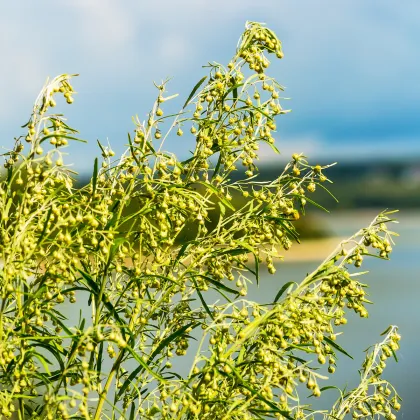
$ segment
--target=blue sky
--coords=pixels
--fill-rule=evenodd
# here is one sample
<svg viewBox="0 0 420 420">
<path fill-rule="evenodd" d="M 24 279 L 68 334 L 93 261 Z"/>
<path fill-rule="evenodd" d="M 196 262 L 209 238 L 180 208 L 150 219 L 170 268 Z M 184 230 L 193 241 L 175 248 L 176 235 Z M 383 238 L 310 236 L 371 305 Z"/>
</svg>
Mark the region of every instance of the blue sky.
<svg viewBox="0 0 420 420">
<path fill-rule="evenodd" d="M 420 4 L 417 0 L 396 1 L 334 0 L 252 0 L 167 0 L 163 1 L 101 0 L 32 1 L 0 2 L 0 147 L 12 146 L 13 137 L 23 133 L 19 126 L 27 121 L 33 101 L 47 77 L 63 73 L 81 73 L 73 84 L 78 93 L 72 106 L 61 104 L 58 110 L 68 116 L 69 124 L 78 129 L 89 144 L 75 144 L 68 147 L 75 169 L 83 172 L 91 169 L 93 157 L 99 155 L 95 140 L 108 141 L 116 152 L 123 152 L 127 134 L 133 128 L 130 116 L 138 114 L 143 120 L 154 100 L 155 90 L 152 83 L 172 76 L 169 93 L 180 93 L 179 106 L 206 70 L 200 67 L 210 61 L 227 63 L 233 52 L 246 20 L 264 21 L 276 32 L 283 43 L 285 58 L 270 69 L 271 74 L 287 87 L 288 105 L 294 112 L 281 117 L 278 123 L 278 146 L 285 156 L 295 152 L 303 152 L 315 158 L 343 161 L 379 157 L 403 158 L 420 157 L 420 27 L 418 23 Z M 192 139 L 184 138 L 172 146 L 184 157 L 193 144 Z"/>
</svg>

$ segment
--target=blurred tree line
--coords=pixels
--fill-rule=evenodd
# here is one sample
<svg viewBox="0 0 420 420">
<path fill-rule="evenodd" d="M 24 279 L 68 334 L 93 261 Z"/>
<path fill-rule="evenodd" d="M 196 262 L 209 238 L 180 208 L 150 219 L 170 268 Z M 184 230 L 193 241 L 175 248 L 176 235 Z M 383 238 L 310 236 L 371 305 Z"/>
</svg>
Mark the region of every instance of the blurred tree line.
<svg viewBox="0 0 420 420">
<path fill-rule="evenodd" d="M 336 201 L 320 187 L 310 197 L 319 204 L 329 210 L 350 210 L 374 208 L 379 210 L 396 208 L 403 209 L 420 209 L 420 160 L 411 160 L 410 162 L 396 161 L 381 161 L 351 162 L 339 163 L 328 170 L 328 176 L 334 183 L 327 185 L 328 189 L 339 200 Z M 325 237 L 331 233 L 318 222 L 314 223 L 316 213 L 322 210 L 308 203 L 306 215 L 294 223 L 301 239 Z M 273 165 L 267 164 L 260 166 L 259 181 L 269 181 L 279 176 L 282 170 L 282 165 Z M 194 225 L 190 224 L 186 226 L 177 239 L 178 243 L 189 240 L 195 236 Z M 219 208 L 216 204 L 213 213 L 209 215 L 208 227 L 209 231 L 217 225 Z M 77 177 L 77 185 L 82 186 L 89 182 L 90 176 L 82 176 Z M 242 179 L 246 177 L 241 170 L 232 174 L 232 178 Z M 233 196 L 233 201 L 237 207 L 244 198 L 240 196 Z M 136 206 L 134 200 L 130 206 Z M 321 166 L 328 162 L 321 162 Z"/>
</svg>

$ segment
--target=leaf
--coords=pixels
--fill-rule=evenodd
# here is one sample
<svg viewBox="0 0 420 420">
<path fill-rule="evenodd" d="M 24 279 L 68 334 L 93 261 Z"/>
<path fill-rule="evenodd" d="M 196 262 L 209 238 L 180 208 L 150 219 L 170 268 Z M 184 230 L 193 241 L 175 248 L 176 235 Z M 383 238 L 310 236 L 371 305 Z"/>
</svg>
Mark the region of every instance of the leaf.
<svg viewBox="0 0 420 420">
<path fill-rule="evenodd" d="M 271 143 L 264 139 L 261 140 L 263 141 L 269 145 L 276 154 L 281 154 L 278 148 L 272 143 Z"/>
<path fill-rule="evenodd" d="M 248 252 L 248 250 L 244 248 L 235 248 L 237 249 L 232 249 L 217 251 L 215 251 L 212 255 L 220 256 L 223 255 L 229 255 L 234 256 L 241 255 Z"/>
<path fill-rule="evenodd" d="M 271 401 L 262 396 L 260 392 L 252 387 L 251 385 L 244 381 L 237 370 L 232 365 L 228 364 L 232 371 L 235 375 L 240 385 L 250 391 L 253 395 L 258 397 L 258 399 L 262 401 L 266 404 L 274 410 L 272 411 L 279 413 L 286 418 L 292 420 L 292 417 L 290 417 L 288 412 L 279 409 L 277 405 Z M 221 374 L 225 376 L 230 376 L 222 371 L 220 371 Z"/>
<path fill-rule="evenodd" d="M 212 185 L 208 183 L 206 183 L 202 181 L 197 181 L 194 183 L 199 184 L 200 184 L 211 190 L 221 201 L 224 205 L 234 211 L 235 211 L 235 209 L 231 203 L 225 198 L 220 196 L 219 194 L 219 190 Z"/>
<path fill-rule="evenodd" d="M 213 289 L 216 290 L 222 297 L 223 295 L 223 297 L 227 302 L 232 303 L 232 300 L 225 294 L 219 289 Z"/>
<path fill-rule="evenodd" d="M 170 343 L 180 336 L 183 335 L 186 330 L 191 327 L 195 328 L 198 324 L 197 324 L 193 322 L 188 324 L 187 324 L 180 328 L 176 331 L 164 339 L 154 351 L 153 351 L 148 360 L 148 362 L 152 361 L 157 354 Z"/>
<path fill-rule="evenodd" d="M 226 286 L 220 282 L 213 279 L 212 278 L 202 274 L 196 274 L 197 277 L 200 277 L 205 279 L 215 286 L 217 288 L 219 288 L 225 291 L 233 294 L 238 295 L 238 291 L 230 288 Z"/>
<path fill-rule="evenodd" d="M 210 310 L 199 289 L 194 277 L 191 278 L 193 282 L 198 295 L 206 311 L 210 317 L 210 318 L 214 320 L 214 317 Z"/>
<path fill-rule="evenodd" d="M 292 281 L 290 281 L 283 285 L 277 294 L 273 302 L 274 303 L 276 303 L 287 289 L 293 284 L 297 286 L 297 283 Z"/>
<path fill-rule="evenodd" d="M 57 361 L 60 366 L 61 371 L 64 371 L 65 368 L 64 363 L 60 355 L 59 349 L 47 343 L 44 343 L 38 340 L 30 340 L 31 342 L 31 346 L 34 347 L 41 347 L 45 349 L 51 354 L 52 354 Z"/>
<path fill-rule="evenodd" d="M 287 219 L 283 219 L 278 217 L 270 216 L 264 216 L 268 219 L 274 220 L 278 222 L 278 224 L 282 226 L 297 242 L 298 243 L 300 243 L 300 240 L 298 234 L 293 230 L 289 227 L 288 228 L 287 223 L 284 223 L 284 220 L 289 220 Z"/>
<path fill-rule="evenodd" d="M 99 141 L 98 139 L 97 142 L 103 154 L 106 155 L 105 149 L 103 147 Z"/>
<path fill-rule="evenodd" d="M 396 362 L 398 363 L 398 359 L 395 350 L 390 347 L 389 347 L 391 351 Z"/>
<path fill-rule="evenodd" d="M 171 95 L 162 99 L 165 101 L 167 101 L 175 98 L 179 96 L 179 94 L 173 94 L 175 95 Z M 175 115 L 177 115 L 176 113 Z"/>
<path fill-rule="evenodd" d="M 312 200 L 306 196 L 305 196 L 298 194 L 292 194 L 296 196 L 296 197 L 303 198 L 308 202 L 322 210 L 328 213 L 330 213 L 330 211 L 319 204 Z"/>
<path fill-rule="evenodd" d="M 98 167 L 98 158 L 95 158 L 94 165 L 94 167 L 92 179 L 92 197 L 95 195 L 97 183 Z"/>
<path fill-rule="evenodd" d="M 252 254 L 254 255 L 255 267 L 255 276 L 257 285 L 259 285 L 259 258 L 256 254 Z"/>
<path fill-rule="evenodd" d="M 389 326 L 385 331 L 380 334 L 382 336 L 386 335 L 387 334 L 391 331 L 393 327 L 391 326 Z"/>
<path fill-rule="evenodd" d="M 44 356 L 32 350 L 31 355 L 37 358 L 43 366 L 46 372 L 50 377 L 51 375 L 51 373 L 49 369 L 48 364 L 51 364 Z"/>
<path fill-rule="evenodd" d="M 100 372 L 101 372 L 103 359 L 102 357 L 104 348 L 104 341 L 101 341 L 99 345 L 99 348 L 97 358 L 97 371 Z"/>
<path fill-rule="evenodd" d="M 135 147 L 134 149 L 133 143 L 131 139 L 130 133 L 127 133 L 128 137 L 129 147 L 130 147 L 131 155 L 138 165 L 140 166 L 141 164 L 135 152 Z"/>
<path fill-rule="evenodd" d="M 182 327 L 163 340 L 150 356 L 147 363 L 153 360 L 154 357 L 165 347 L 175 339 L 179 336 L 183 334 L 187 329 L 194 325 L 194 329 L 198 324 L 191 323 Z M 117 398 L 119 398 L 134 379 L 142 370 L 144 367 L 142 364 L 136 368 L 129 376 L 124 382 L 118 393 Z"/>
<path fill-rule="evenodd" d="M 323 184 L 319 183 L 317 183 L 317 185 L 324 189 L 338 204 L 339 201 Z"/>
<path fill-rule="evenodd" d="M 226 208 L 225 207 L 221 202 L 218 202 L 218 204 L 220 208 L 220 215 L 223 217 L 224 216 L 226 212 Z"/>
<path fill-rule="evenodd" d="M 183 109 L 188 105 L 190 101 L 193 97 L 196 92 L 203 83 L 207 78 L 207 76 L 204 76 L 194 87 L 189 96 L 187 100 L 182 108 Z"/>
<path fill-rule="evenodd" d="M 259 263 L 258 256 L 255 251 L 250 245 L 245 242 L 241 242 L 243 241 L 237 243 L 242 246 L 246 249 L 253 254 L 255 263 L 255 271 L 248 269 L 250 270 L 253 275 L 254 273 L 256 280 L 258 286 L 259 284 Z"/>
<path fill-rule="evenodd" d="M 85 282 L 81 281 L 89 288 L 90 288 L 90 291 L 94 296 L 98 297 L 99 295 L 99 288 L 97 284 L 89 275 L 79 268 L 78 270 L 82 275 L 85 280 Z M 114 307 L 110 302 L 105 300 L 105 295 L 103 295 L 102 298 L 102 302 L 111 314 L 118 322 L 119 325 L 124 325 L 124 322 L 122 322 L 118 314 L 118 313 Z"/>
<path fill-rule="evenodd" d="M 372 416 L 373 419 L 375 414 L 375 413 L 372 408 L 368 401 L 364 401 L 364 404 L 367 405 Z"/>
<path fill-rule="evenodd" d="M 67 135 L 60 134 L 59 136 L 60 138 L 64 138 L 66 139 L 78 141 L 83 143 L 87 143 L 87 141 L 79 138 Z M 46 136 L 41 139 L 40 139 L 39 143 L 41 144 L 46 140 L 49 138 L 58 136 L 55 134 L 51 134 Z"/>
<path fill-rule="evenodd" d="M 174 268 L 180 259 L 181 259 L 185 252 L 188 246 L 192 244 L 196 244 L 198 242 L 196 241 L 191 241 L 183 244 L 178 253 L 174 261 L 173 266 Z"/>
<path fill-rule="evenodd" d="M 234 86 L 233 89 L 233 102 L 236 102 L 238 97 L 238 91 L 237 86 Z"/>
<path fill-rule="evenodd" d="M 236 84 L 229 89 L 227 91 L 223 97 L 222 100 L 223 103 L 224 101 L 229 94 L 229 93 L 233 92 L 233 98 L 234 102 L 236 101 L 237 97 L 237 91 L 238 87 L 240 87 L 244 85 L 244 83 L 238 83 L 240 84 Z M 236 95 L 235 93 L 236 91 Z"/>
<path fill-rule="evenodd" d="M 379 255 L 372 254 L 367 252 L 363 252 L 362 255 L 367 256 L 373 257 L 378 259 L 385 260 L 390 260 L 390 258 L 386 257 L 382 257 Z"/>
<path fill-rule="evenodd" d="M 326 390 L 333 389 L 338 390 L 340 394 L 341 398 L 343 398 L 343 394 L 341 390 L 341 389 L 336 386 L 332 386 L 333 385 L 329 386 L 326 386 L 321 388 L 320 391 L 322 392 Z"/>
<path fill-rule="evenodd" d="M 111 247 L 110 251 L 110 255 L 109 260 L 112 261 L 120 245 L 126 241 L 126 238 L 124 237 L 119 237 L 115 239 L 113 244 Z"/>
<path fill-rule="evenodd" d="M 329 416 L 327 417 L 330 418 L 337 420 L 342 420 L 342 419 L 335 416 L 329 413 L 325 415 Z"/>
<path fill-rule="evenodd" d="M 324 341 L 325 341 L 337 350 L 343 354 L 347 356 L 352 359 L 354 358 L 349 354 L 340 346 L 328 337 L 324 337 Z"/>
<path fill-rule="evenodd" d="M 50 207 L 48 211 L 46 220 L 42 231 L 39 237 L 37 244 L 37 246 L 39 246 L 45 234 L 48 227 L 48 223 L 52 213 L 52 207 Z"/>
<path fill-rule="evenodd" d="M 222 160 L 222 156 L 220 153 L 219 156 L 217 163 L 213 172 L 212 181 L 215 178 L 219 171 L 221 164 Z"/>
<path fill-rule="evenodd" d="M 10 182 L 12 178 L 13 172 L 13 167 L 8 167 L 7 174 L 8 172 L 7 180 L 7 184 L 10 185 Z M 11 200 L 10 198 L 9 201 Z"/>
<path fill-rule="evenodd" d="M 302 364 L 303 365 L 308 363 L 307 360 L 303 359 L 292 354 L 290 354 L 289 357 L 290 359 L 295 360 Z M 324 377 L 324 379 L 329 379 L 325 377 Z"/>
<path fill-rule="evenodd" d="M 152 370 L 146 362 L 140 357 L 138 355 L 128 344 L 125 348 L 127 349 L 134 358 L 141 366 L 140 366 L 134 371 L 132 373 L 129 378 L 134 379 L 135 376 L 141 371 L 141 367 L 142 367 L 147 371 L 156 379 L 163 383 L 167 383 L 167 381 L 160 375 Z M 122 395 L 122 391 L 123 387 L 122 387 L 119 392 L 118 396 Z M 124 384 L 129 380 L 127 379 Z M 136 372 L 134 376 L 132 375 Z"/>
<path fill-rule="evenodd" d="M 58 324 L 59 324 L 62 329 L 71 337 L 75 336 L 67 327 L 65 323 L 64 323 L 50 311 L 46 311 L 47 314 Z"/>
<path fill-rule="evenodd" d="M 133 401 L 131 404 L 130 415 L 129 420 L 134 420 L 135 418 L 135 404 Z"/>
</svg>

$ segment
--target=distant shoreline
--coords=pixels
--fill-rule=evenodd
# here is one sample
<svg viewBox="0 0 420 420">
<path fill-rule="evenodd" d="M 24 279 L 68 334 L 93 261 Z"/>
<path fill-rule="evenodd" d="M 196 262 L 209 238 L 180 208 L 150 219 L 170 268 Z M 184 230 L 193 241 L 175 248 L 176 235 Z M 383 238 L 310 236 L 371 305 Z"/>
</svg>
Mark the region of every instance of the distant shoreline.
<svg viewBox="0 0 420 420">
<path fill-rule="evenodd" d="M 311 262 L 321 262 L 337 248 L 341 241 L 348 239 L 345 237 L 339 237 L 333 236 L 331 237 L 312 239 L 304 239 L 300 244 L 294 243 L 288 251 L 280 250 L 280 254 L 284 256 L 282 263 Z"/>
</svg>

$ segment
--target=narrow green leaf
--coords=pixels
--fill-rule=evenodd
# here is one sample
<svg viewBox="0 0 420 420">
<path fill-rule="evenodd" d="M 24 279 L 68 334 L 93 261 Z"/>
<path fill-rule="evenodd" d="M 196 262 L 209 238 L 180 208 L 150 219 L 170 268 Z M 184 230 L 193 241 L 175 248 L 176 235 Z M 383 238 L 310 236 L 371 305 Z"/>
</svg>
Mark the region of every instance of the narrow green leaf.
<svg viewBox="0 0 420 420">
<path fill-rule="evenodd" d="M 248 253 L 248 250 L 244 248 L 234 248 L 236 249 L 221 250 L 213 252 L 212 256 L 213 255 L 221 256 L 222 255 L 229 255 L 233 256 L 242 255 L 245 253 Z"/>
<path fill-rule="evenodd" d="M 95 158 L 94 165 L 94 167 L 92 179 L 92 197 L 95 195 L 97 183 L 98 167 L 98 158 Z"/>
<path fill-rule="evenodd" d="M 220 210 L 220 215 L 223 217 L 225 215 L 226 211 L 226 209 L 224 205 L 220 202 L 218 202 L 218 203 Z"/>
<path fill-rule="evenodd" d="M 37 242 L 37 246 L 39 246 L 43 239 L 45 234 L 48 227 L 48 223 L 52 213 L 52 207 L 50 207 L 48 211 L 46 220 L 44 224 L 43 229 L 41 233 Z"/>
<path fill-rule="evenodd" d="M 380 334 L 382 336 L 386 335 L 387 334 L 392 330 L 392 326 L 389 326 L 385 331 Z"/>
<path fill-rule="evenodd" d="M 277 294 L 273 302 L 274 303 L 276 303 L 280 298 L 283 294 L 290 286 L 295 285 L 297 286 L 297 283 L 292 281 L 285 283 L 281 288 Z"/>
<path fill-rule="evenodd" d="M 237 89 L 242 86 L 243 86 L 243 83 L 239 83 L 241 84 L 237 84 L 233 85 L 230 89 L 228 89 L 222 99 L 222 102 L 224 102 L 224 101 L 228 95 L 232 92 L 233 92 L 233 98 L 235 102 L 237 98 Z M 235 92 L 236 90 L 236 94 L 235 96 Z"/>
<path fill-rule="evenodd" d="M 225 198 L 220 196 L 219 194 L 219 190 L 212 185 L 208 183 L 201 181 L 197 181 L 194 183 L 199 184 L 200 184 L 209 189 L 221 200 L 224 205 L 234 211 L 235 211 L 235 209 L 231 203 Z"/>
<path fill-rule="evenodd" d="M 127 345 L 125 348 L 126 348 L 138 363 L 156 379 L 163 383 L 167 382 L 162 376 L 152 370 L 149 366 L 131 347 Z"/>
<path fill-rule="evenodd" d="M 85 281 L 82 281 L 90 290 L 92 294 L 96 297 L 100 296 L 99 295 L 99 288 L 97 284 L 87 273 L 80 269 L 77 270 L 82 274 L 82 275 Z M 116 321 L 117 321 L 119 325 L 124 325 L 124 322 L 122 322 L 114 306 L 110 302 L 105 300 L 105 296 L 102 296 L 102 302 Z"/>
<path fill-rule="evenodd" d="M 152 353 L 148 359 L 148 363 L 152 361 L 156 355 L 158 355 L 161 351 L 163 349 L 177 338 L 183 335 L 185 331 L 191 327 L 196 328 L 197 324 L 193 322 L 188 324 L 187 324 L 180 328 L 160 342 L 158 346 Z"/>
<path fill-rule="evenodd" d="M 130 415 L 129 420 L 135 420 L 135 407 L 136 407 L 134 402 L 131 403 Z"/>
<path fill-rule="evenodd" d="M 60 353 L 57 347 L 58 346 L 53 346 L 48 343 L 45 343 L 38 340 L 30 340 L 32 348 L 40 347 L 43 348 L 49 352 L 57 361 L 60 367 L 61 371 L 64 371 L 65 368 L 64 363 L 60 355 Z"/>
<path fill-rule="evenodd" d="M 398 359 L 395 351 L 390 346 L 390 349 L 396 362 L 398 363 Z"/>
<path fill-rule="evenodd" d="M 46 311 L 47 314 L 58 324 L 59 324 L 62 329 L 70 336 L 75 336 L 75 334 L 70 331 L 67 327 L 65 323 L 64 323 L 50 311 Z"/>
<path fill-rule="evenodd" d="M 319 183 L 317 183 L 317 185 L 324 189 L 338 204 L 339 201 L 323 184 Z"/>
<path fill-rule="evenodd" d="M 222 159 L 222 157 L 219 153 L 219 157 L 217 163 L 213 172 L 212 181 L 215 178 L 219 171 L 221 165 Z"/>
<path fill-rule="evenodd" d="M 333 389 L 337 390 L 338 391 L 339 391 L 341 399 L 343 396 L 341 389 L 336 386 L 334 386 L 330 385 L 332 386 L 327 386 L 320 388 L 321 393 L 322 392 L 326 390 Z"/>
<path fill-rule="evenodd" d="M 51 364 L 44 356 L 40 354 L 35 351 L 32 351 L 31 354 L 32 356 L 37 358 L 40 362 L 44 368 L 46 373 L 50 376 L 51 376 L 51 373 L 49 369 L 48 364 Z"/>
<path fill-rule="evenodd" d="M 375 413 L 372 408 L 369 402 L 368 401 L 364 401 L 364 404 L 367 405 L 372 416 L 373 419 L 375 415 Z"/>
<path fill-rule="evenodd" d="M 238 98 L 238 90 L 237 86 L 234 86 L 233 89 L 233 101 L 235 104 Z"/>
<path fill-rule="evenodd" d="M 13 172 L 13 167 L 8 167 L 7 172 L 7 184 L 10 185 L 10 182 L 12 178 Z M 11 200 L 10 198 L 9 200 Z"/>
<path fill-rule="evenodd" d="M 59 137 L 84 143 L 87 143 L 87 141 L 79 138 L 67 135 L 63 135 L 61 133 Z M 41 144 L 49 138 L 54 137 L 56 137 L 56 134 L 51 134 L 41 138 L 39 142 Z"/>
<path fill-rule="evenodd" d="M 267 219 L 274 220 L 286 230 L 299 244 L 300 242 L 300 240 L 298 235 L 294 229 L 294 227 L 290 228 L 292 227 L 287 226 L 287 223 L 284 223 L 289 219 L 283 219 L 279 217 L 269 216 L 265 216 Z"/>
<path fill-rule="evenodd" d="M 229 365 L 232 370 L 232 372 L 236 377 L 241 386 L 242 386 L 250 391 L 253 395 L 258 397 L 258 399 L 262 401 L 274 410 L 274 412 L 280 413 L 282 415 L 286 418 L 290 420 L 294 420 L 293 419 L 286 411 L 282 410 L 273 402 L 269 400 L 262 396 L 260 392 L 253 388 L 250 384 L 243 380 L 239 373 L 235 368 L 234 366 L 230 365 Z M 220 373 L 225 376 L 231 376 L 221 371 Z"/>
<path fill-rule="evenodd" d="M 125 242 L 126 240 L 126 238 L 124 237 L 120 237 L 115 239 L 113 244 L 111 247 L 110 252 L 109 256 L 110 254 L 109 260 L 112 261 L 113 259 L 113 258 L 118 250 L 119 246 Z"/>
<path fill-rule="evenodd" d="M 191 277 L 200 300 L 202 303 L 206 311 L 210 317 L 210 318 L 214 320 L 214 317 L 209 308 L 206 302 L 203 297 L 201 292 L 198 287 L 198 286 L 194 277 Z"/>
<path fill-rule="evenodd" d="M 205 279 L 215 286 L 218 290 L 219 288 L 225 291 L 233 294 L 238 295 L 238 291 L 230 288 L 226 286 L 220 282 L 212 278 L 202 274 L 197 274 L 194 276 L 200 277 Z"/>
<path fill-rule="evenodd" d="M 308 202 L 322 210 L 328 213 L 330 213 L 330 211 L 314 201 L 311 199 L 307 197 L 309 196 L 305 196 L 298 194 L 292 194 L 295 196 L 301 198 L 303 198 Z"/>
<path fill-rule="evenodd" d="M 130 376 L 126 379 L 118 392 L 117 398 L 120 398 L 124 393 L 127 388 L 131 383 L 143 369 L 150 371 L 149 368 L 145 368 L 145 363 L 147 367 L 149 362 L 150 363 L 158 353 L 175 339 L 181 335 L 189 328 L 194 325 L 192 321 L 190 324 L 185 325 L 164 339 L 149 357 L 147 363 L 142 360 L 143 363 L 140 363 L 140 366 L 139 366 L 131 372 Z M 192 328 L 194 328 L 199 324 L 197 324 Z M 154 373 L 151 374 L 154 375 Z"/>
<path fill-rule="evenodd" d="M 182 108 L 184 109 L 189 103 L 190 101 L 193 97 L 199 88 L 207 78 L 207 76 L 204 76 L 194 87 L 185 103 Z"/>
<path fill-rule="evenodd" d="M 348 353 L 340 346 L 328 337 L 324 337 L 324 341 L 325 341 L 337 350 L 348 357 L 352 359 L 354 358 Z"/>
<path fill-rule="evenodd" d="M 273 151 L 277 154 L 281 154 L 278 148 L 272 143 L 271 143 L 268 141 L 264 139 L 261 140 L 263 141 L 269 145 Z"/>
<path fill-rule="evenodd" d="M 255 271 L 251 269 L 249 269 L 252 274 L 254 274 L 254 275 L 256 279 L 257 285 L 259 285 L 259 265 L 258 256 L 255 251 L 254 248 L 245 242 L 238 242 L 238 244 L 242 246 L 246 249 L 251 253 L 252 253 L 254 257 L 255 267 Z"/>
<path fill-rule="evenodd" d="M 102 354 L 103 356 L 104 345 L 104 341 L 101 341 L 99 345 L 99 347 L 97 359 L 97 371 L 100 372 L 101 372 L 103 359 Z"/>
<path fill-rule="evenodd" d="M 124 382 L 118 392 L 117 396 L 118 400 L 123 394 L 127 388 L 131 383 L 140 373 L 144 368 L 143 365 L 139 365 L 136 369 L 135 368 Z"/>
<path fill-rule="evenodd" d="M 174 261 L 173 266 L 174 268 L 184 254 L 189 245 L 192 245 L 197 243 L 197 241 L 188 241 L 190 242 L 185 242 L 180 249 Z"/>
</svg>

